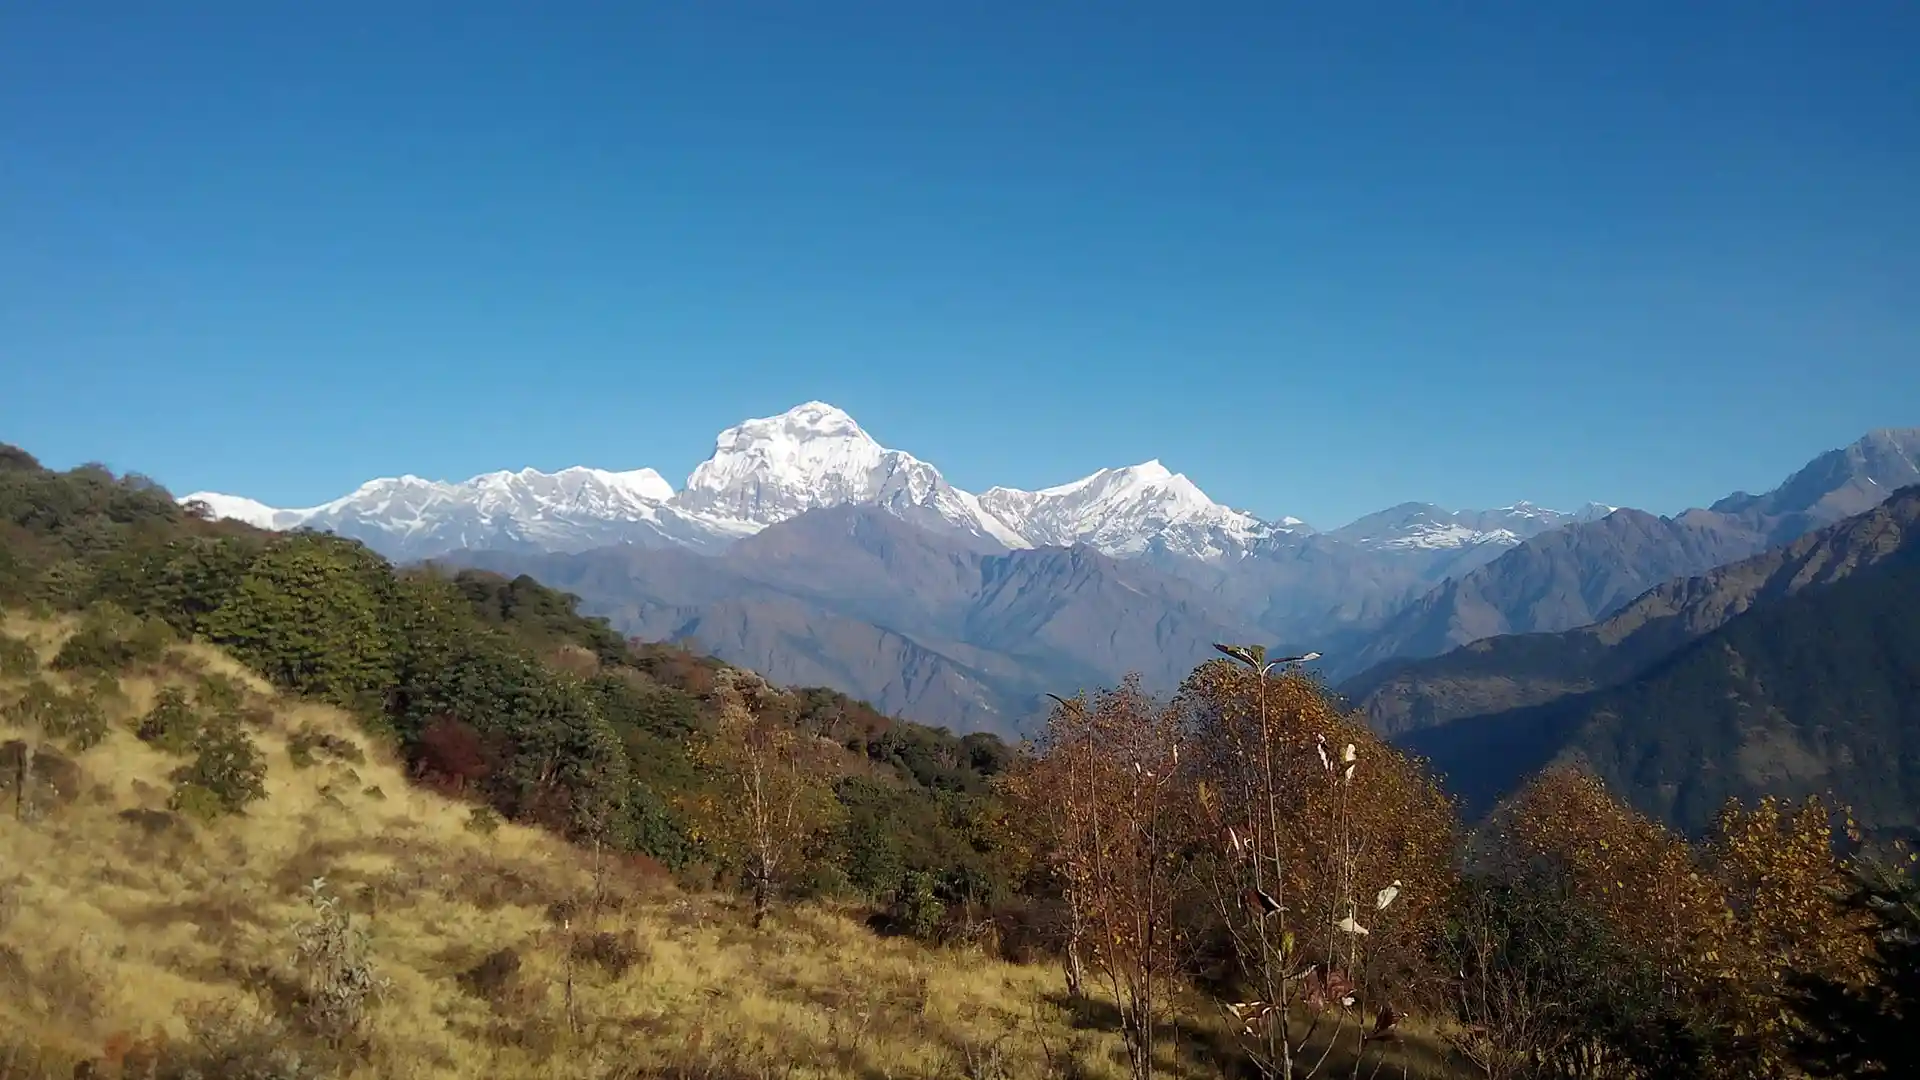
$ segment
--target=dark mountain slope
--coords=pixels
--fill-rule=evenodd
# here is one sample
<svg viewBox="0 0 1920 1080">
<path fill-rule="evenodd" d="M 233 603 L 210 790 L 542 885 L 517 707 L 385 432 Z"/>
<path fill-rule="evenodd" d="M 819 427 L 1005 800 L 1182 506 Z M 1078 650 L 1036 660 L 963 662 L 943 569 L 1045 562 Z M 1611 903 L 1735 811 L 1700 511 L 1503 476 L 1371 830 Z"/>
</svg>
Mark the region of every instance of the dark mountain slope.
<svg viewBox="0 0 1920 1080">
<path fill-rule="evenodd" d="M 1795 593 L 1809 586 L 1834 582 L 1903 550 L 1920 524 L 1920 485 L 1899 492 L 1880 507 L 1780 547 L 1698 576 L 1673 581 L 1649 590 L 1613 616 L 1592 626 L 1554 634 L 1509 635 L 1485 639 L 1430 659 L 1384 664 L 1343 685 L 1341 690 L 1366 711 L 1375 728 L 1390 736 L 1471 716 L 1528 706 L 1622 682 L 1752 607 Z"/>
<path fill-rule="evenodd" d="M 1838 580 L 1812 584 L 1745 610 L 1627 682 L 1539 705 L 1464 719 L 1409 735 L 1403 744 L 1431 758 L 1472 812 L 1481 812 L 1550 760 L 1583 762 L 1639 808 L 1692 832 L 1702 830 L 1727 798 L 1772 794 L 1793 798 L 1828 792 L 1854 807 L 1863 825 L 1884 833 L 1901 834 L 1920 826 L 1920 616 L 1920 534 L 1909 528 L 1896 548 Z"/>
</svg>

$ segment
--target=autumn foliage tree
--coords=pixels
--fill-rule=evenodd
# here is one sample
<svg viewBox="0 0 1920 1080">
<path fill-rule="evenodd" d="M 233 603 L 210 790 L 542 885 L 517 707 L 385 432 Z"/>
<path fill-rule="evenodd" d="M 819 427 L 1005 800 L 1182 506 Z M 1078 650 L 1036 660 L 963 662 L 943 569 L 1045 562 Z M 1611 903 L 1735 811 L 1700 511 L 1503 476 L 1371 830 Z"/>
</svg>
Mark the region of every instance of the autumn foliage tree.
<svg viewBox="0 0 1920 1080">
<path fill-rule="evenodd" d="M 1846 986 L 1860 986 L 1868 979 L 1873 955 L 1872 916 L 1838 902 L 1851 883 L 1845 865 L 1834 855 L 1833 813 L 1818 796 L 1805 800 L 1796 810 L 1770 796 L 1749 809 L 1732 802 L 1719 814 L 1706 854 L 1733 916 L 1730 949 L 1740 965 L 1729 987 L 1729 1007 L 1750 1048 L 1770 1073 L 1787 1072 L 1798 1022 L 1791 1010 L 1792 982 L 1813 977 Z"/>
<path fill-rule="evenodd" d="M 800 864 L 809 839 L 832 823 L 839 808 L 832 789 L 831 747 L 795 728 L 779 711 L 773 690 L 748 673 L 725 669 L 715 684 L 718 711 L 713 731 L 697 738 L 690 757 L 708 776 L 709 786 L 694 797 L 694 838 L 723 863 L 740 866 L 753 900 L 753 925 L 761 926 L 777 893 Z"/>
<path fill-rule="evenodd" d="M 1865 983 L 1812 975 L 1796 976 L 1791 998 L 1798 1023 L 1794 1038 L 1795 1061 L 1812 1077 L 1903 1077 L 1920 1075 L 1920 1039 L 1915 1038 L 1915 1022 L 1920 1019 L 1920 883 L 1914 854 L 1904 852 L 1898 865 L 1874 859 L 1856 867 L 1842 902 L 1846 910 L 1871 920 L 1874 940 L 1873 977 Z"/>
<path fill-rule="evenodd" d="M 1044 825 L 1046 837 L 1040 852 L 1062 889 L 1067 919 L 1064 946 L 1071 991 L 1084 993 L 1083 958 L 1096 972 L 1118 1007 L 1132 1075 L 1143 1079 L 1153 1072 L 1156 1026 L 1180 967 L 1181 930 L 1175 914 L 1187 875 L 1188 806 L 1180 772 L 1182 726 L 1177 709 L 1155 701 L 1142 690 L 1137 676 L 1129 676 L 1119 687 L 1098 693 L 1092 702 L 1057 699 L 1033 761 L 1008 781 L 1017 804 Z"/>
<path fill-rule="evenodd" d="M 1848 984 L 1865 978 L 1872 945 L 1867 923 L 1836 901 L 1847 879 L 1844 864 L 1834 853 L 1829 811 L 1816 799 L 1793 812 L 1771 798 L 1751 809 L 1729 806 L 1702 847 L 1618 803 L 1594 776 L 1570 767 L 1556 767 L 1536 778 L 1501 815 L 1501 854 L 1509 872 L 1546 870 L 1563 875 L 1576 902 L 1591 907 L 1635 965 L 1653 973 L 1655 988 L 1636 1031 L 1592 1032 L 1627 1050 L 1664 1055 L 1642 1066 L 1686 1069 L 1701 1076 L 1766 1077 L 1790 1075 L 1793 1025 L 1788 983 L 1795 972 L 1815 973 Z"/>
<path fill-rule="evenodd" d="M 1069 996 L 1079 1001 L 1087 995 L 1085 953 L 1088 937 L 1089 883 L 1080 855 L 1090 844 L 1080 831 L 1092 822 L 1093 774 L 1101 766 L 1103 749 L 1095 743 L 1085 701 L 1057 701 L 1042 734 L 1019 761 L 999 779 L 999 788 L 1013 810 L 1004 819 L 1012 848 L 1020 852 L 1026 887 L 1051 912 L 1042 931 L 1061 958 Z"/>
<path fill-rule="evenodd" d="M 1269 659 L 1259 647 L 1226 646 L 1229 658 L 1202 665 L 1186 681 L 1177 700 L 1189 749 L 1196 804 L 1204 822 L 1205 888 L 1237 963 L 1239 982 L 1254 999 L 1233 1004 L 1250 1053 L 1263 1074 L 1289 1078 L 1314 1074 L 1344 1037 L 1363 1054 L 1368 1042 L 1391 1034 L 1395 1018 L 1394 994 L 1406 994 L 1439 930 L 1453 874 L 1457 830 L 1451 806 L 1421 767 L 1373 735 L 1357 717 L 1343 715 L 1323 688 L 1296 668 Z M 1322 1051 L 1309 1061 L 1303 1049 L 1331 1023 Z"/>
</svg>

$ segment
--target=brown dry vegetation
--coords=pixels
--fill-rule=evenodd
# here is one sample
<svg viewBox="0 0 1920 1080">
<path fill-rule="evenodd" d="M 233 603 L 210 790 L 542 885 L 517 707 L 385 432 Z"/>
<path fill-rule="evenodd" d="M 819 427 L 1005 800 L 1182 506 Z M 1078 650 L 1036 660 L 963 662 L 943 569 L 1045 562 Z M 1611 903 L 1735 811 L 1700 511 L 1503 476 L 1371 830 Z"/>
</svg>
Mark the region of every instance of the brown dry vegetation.
<svg viewBox="0 0 1920 1080">
<path fill-rule="evenodd" d="M 1099 1002 L 1070 1005 L 1057 967 L 1006 964 L 975 950 L 933 949 L 905 938 L 881 938 L 841 912 L 820 906 L 777 912 L 759 932 L 738 900 L 685 893 L 636 861 L 608 859 L 597 876 L 591 854 L 512 823 L 476 830 L 472 806 L 414 786 L 333 708 L 285 699 L 215 649 L 176 646 L 162 665 L 122 678 L 105 740 L 77 754 L 9 720 L 0 721 L 0 744 L 18 739 L 78 766 L 57 796 L 45 785 L 24 814 L 9 799 L 0 833 L 0 1076 L 203 1076 L 556 1077 L 996 1077 L 1125 1075 L 1125 1049 Z M 241 814 L 199 823 L 167 810 L 168 774 L 179 762 L 129 731 L 166 685 L 186 685 L 195 671 L 221 672 L 247 686 L 255 739 L 267 760 L 266 795 Z M 297 928 L 314 918 L 305 893 L 317 877 L 366 932 L 373 974 L 384 983 L 363 1033 L 346 1042 L 322 1040 L 303 1023 L 313 1008 L 295 950 Z M 1167 1075 L 1221 1075 L 1210 1051 L 1223 1036 L 1210 1010 L 1183 993 L 1159 1046 Z M 295 733 L 351 741 L 369 755 L 359 766 L 328 758 L 296 768 L 287 748 Z M 13 617 L 5 627 L 50 658 L 69 627 Z"/>
</svg>

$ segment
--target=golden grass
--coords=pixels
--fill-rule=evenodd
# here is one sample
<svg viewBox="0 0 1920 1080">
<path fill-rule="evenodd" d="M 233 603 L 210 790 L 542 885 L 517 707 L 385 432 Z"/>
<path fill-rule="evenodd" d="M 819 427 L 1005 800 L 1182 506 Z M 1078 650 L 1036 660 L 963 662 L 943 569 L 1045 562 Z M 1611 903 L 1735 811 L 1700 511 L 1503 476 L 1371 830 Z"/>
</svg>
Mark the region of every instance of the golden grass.
<svg viewBox="0 0 1920 1080">
<path fill-rule="evenodd" d="M 295 982 L 293 929 L 310 916 L 300 893 L 320 875 L 369 931 L 378 972 L 390 981 L 350 1075 L 387 1078 L 520 1077 L 1118 1077 L 1127 1074 L 1117 1034 L 1066 1009 L 1059 971 L 879 937 L 843 913 L 817 907 L 782 912 L 757 932 L 730 898 L 683 893 L 621 864 L 604 874 L 597 916 L 591 856 L 537 831 L 506 824 L 488 836 L 468 828 L 469 807 L 413 787 L 335 710 L 280 698 L 222 653 L 195 645 L 180 650 L 167 671 L 122 679 L 127 701 L 106 742 L 74 757 L 85 778 L 81 797 L 25 822 L 0 806 L 0 1045 L 0 1078 L 61 1075 L 137 1035 L 189 1039 L 189 1017 L 212 1003 L 262 1017 L 288 1011 L 283 989 Z M 176 760 L 134 739 L 124 721 L 144 710 L 182 664 L 238 678 L 271 706 L 272 720 L 255 735 L 269 762 L 268 795 L 243 816 L 149 830 L 122 812 L 164 810 Z M 352 768 L 331 760 L 295 769 L 285 749 L 288 734 L 306 723 L 364 746 L 369 762 Z M 570 942 L 588 932 L 632 933 L 633 964 L 618 976 L 590 959 L 570 960 Z M 1213 1019 L 1190 1020 L 1186 1046 L 1166 1046 L 1167 1075 L 1221 1076 L 1193 1044 L 1221 1037 Z M 496 987 L 461 978 L 496 950 L 514 950 L 519 971 Z M 0 625 L 52 655 L 67 625 L 12 618 Z M 38 736 L 0 723 L 0 742 Z M 1397 1060 L 1378 1075 L 1403 1075 Z M 19 1048 L 39 1049 L 32 1065 Z"/>
</svg>

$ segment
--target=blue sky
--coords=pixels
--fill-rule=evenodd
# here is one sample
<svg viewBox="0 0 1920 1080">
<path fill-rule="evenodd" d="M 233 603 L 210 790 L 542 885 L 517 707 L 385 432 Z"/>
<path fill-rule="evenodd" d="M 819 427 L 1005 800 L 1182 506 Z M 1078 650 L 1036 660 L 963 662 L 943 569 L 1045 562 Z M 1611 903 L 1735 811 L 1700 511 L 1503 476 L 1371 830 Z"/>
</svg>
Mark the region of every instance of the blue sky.
<svg viewBox="0 0 1920 1080">
<path fill-rule="evenodd" d="M 1878 426 L 1920 424 L 1920 5 L 1908 3 L 990 3 L 348 3 L 11 3 L 0 20 L 0 434 L 59 466 L 94 459 L 150 473 L 180 491 L 209 487 L 302 506 L 398 471 L 453 479 L 500 467 L 654 466 L 678 483 L 726 424 L 819 397 L 847 408 L 878 438 L 936 463 L 961 487 L 1040 486 L 1156 456 L 1227 503 L 1330 525 L 1407 498 L 1464 506 L 1599 500 L 1671 511 L 1741 487 L 1763 489 L 1815 454 Z"/>
</svg>

